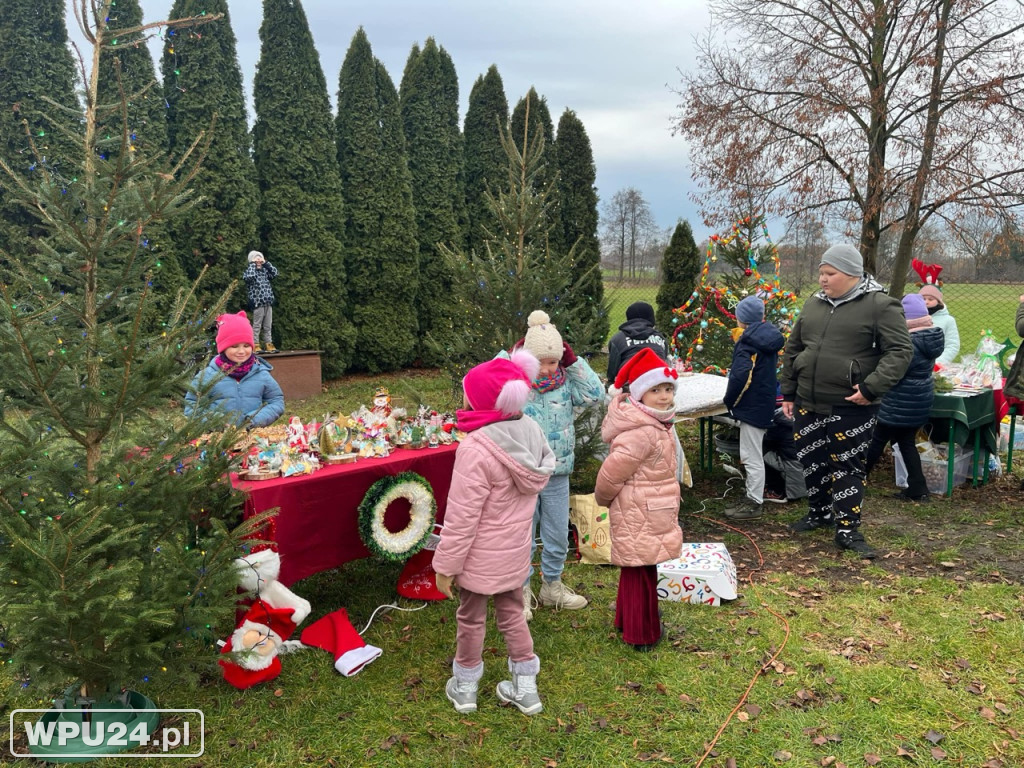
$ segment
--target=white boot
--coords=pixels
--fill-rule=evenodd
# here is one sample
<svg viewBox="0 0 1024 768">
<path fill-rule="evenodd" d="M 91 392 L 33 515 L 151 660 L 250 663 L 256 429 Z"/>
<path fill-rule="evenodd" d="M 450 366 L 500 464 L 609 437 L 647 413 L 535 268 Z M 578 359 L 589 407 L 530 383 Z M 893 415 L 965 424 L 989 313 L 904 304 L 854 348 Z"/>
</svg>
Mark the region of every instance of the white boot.
<svg viewBox="0 0 1024 768">
<path fill-rule="evenodd" d="M 543 707 L 537 690 L 536 677 L 539 670 L 539 658 L 535 656 L 532 660 L 524 662 L 514 662 L 509 658 L 508 665 L 513 678 L 509 681 L 503 681 L 498 684 L 496 690 L 498 698 L 503 702 L 515 706 L 523 713 L 527 715 L 533 715 L 542 711 Z"/>
<path fill-rule="evenodd" d="M 453 661 L 453 676 L 447 681 L 445 689 L 446 696 L 452 703 L 457 713 L 465 713 L 477 711 L 477 702 L 478 684 L 484 669 L 482 661 L 476 668 L 465 668 Z"/>
<path fill-rule="evenodd" d="M 550 606 L 572 610 L 584 609 L 588 604 L 588 600 L 584 597 L 577 594 L 563 583 L 561 579 L 556 579 L 552 581 L 543 581 L 539 594 L 539 601 L 541 605 Z"/>
</svg>

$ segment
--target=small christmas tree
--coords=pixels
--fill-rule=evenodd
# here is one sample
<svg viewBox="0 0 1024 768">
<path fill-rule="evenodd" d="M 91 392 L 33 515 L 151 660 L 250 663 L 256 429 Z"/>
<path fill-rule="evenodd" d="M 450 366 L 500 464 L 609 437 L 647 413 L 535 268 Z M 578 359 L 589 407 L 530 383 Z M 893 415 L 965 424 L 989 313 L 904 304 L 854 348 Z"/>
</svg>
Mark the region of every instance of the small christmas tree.
<svg viewBox="0 0 1024 768">
<path fill-rule="evenodd" d="M 544 134 L 540 131 L 529 134 L 531 123 L 527 114 L 522 153 L 507 132 L 502 131 L 501 138 L 508 162 L 506 182 L 496 191 L 487 195 L 493 219 L 484 225 L 484 253 L 470 254 L 441 246 L 455 274 L 453 315 L 457 333 L 439 350 L 454 381 L 459 382 L 469 367 L 491 358 L 501 350 L 510 348 L 526 333 L 526 318 L 534 309 L 544 309 L 570 344 L 577 338 L 589 338 L 591 323 L 599 322 L 585 305 L 577 311 L 563 300 L 572 286 L 575 246 L 565 255 L 554 254 L 547 246 L 550 215 L 548 193 L 556 180 L 550 180 L 544 188 L 538 189 L 536 184 L 543 167 Z"/>
<path fill-rule="evenodd" d="M 794 309 L 796 295 L 782 289 L 779 277 L 779 256 L 762 217 L 747 217 L 733 224 L 731 233 L 726 236 L 714 235 L 710 238 L 698 285 L 685 302 L 673 311 L 672 350 L 690 369 L 724 373 L 732 358 L 733 331 L 736 327 L 735 306 L 744 297 L 754 294 L 764 298 L 766 320 L 777 325 L 787 337 L 798 311 Z"/>
<path fill-rule="evenodd" d="M 47 233 L 38 243 L 41 257 L 28 260 L 0 252 L 0 371 L 0 475 L 0 610 L 5 637 L 0 649 L 24 680 L 48 693 L 71 683 L 82 705 L 164 669 L 182 671 L 174 662 L 190 656 L 214 658 L 209 641 L 233 627 L 236 540 L 226 524 L 237 503 L 227 476 L 232 429 L 207 443 L 204 453 L 193 445 L 206 426 L 180 416 L 174 400 L 186 390 L 211 317 L 186 312 L 188 296 L 179 296 L 174 313 L 154 332 L 145 322 L 156 258 L 144 245 L 150 227 L 187 206 L 187 188 L 198 169 L 201 148 L 195 147 L 170 169 L 129 124 L 127 105 L 136 94 L 122 92 L 117 103 L 98 102 L 99 52 L 118 34 L 145 34 L 159 23 L 114 31 L 106 29 L 111 0 L 105 0 L 84 32 L 94 48 L 76 160 L 78 175 L 64 174 L 37 152 L 35 170 L 25 175 L 0 160 L 0 182 L 37 215 Z M 216 20 L 216 15 L 173 21 L 178 28 Z M 111 115 L 122 115 L 119 130 L 109 131 Z"/>
</svg>

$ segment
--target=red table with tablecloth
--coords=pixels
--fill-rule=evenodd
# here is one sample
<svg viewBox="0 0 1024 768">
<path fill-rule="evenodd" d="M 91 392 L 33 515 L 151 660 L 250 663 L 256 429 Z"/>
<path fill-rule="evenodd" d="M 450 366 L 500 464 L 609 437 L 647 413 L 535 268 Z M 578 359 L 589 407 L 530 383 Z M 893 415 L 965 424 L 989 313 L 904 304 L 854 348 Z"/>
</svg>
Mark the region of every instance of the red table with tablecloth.
<svg viewBox="0 0 1024 768">
<path fill-rule="evenodd" d="M 387 458 L 362 458 L 353 463 L 325 467 L 309 475 L 258 481 L 242 481 L 233 475 L 232 484 L 246 493 L 245 517 L 277 507 L 281 508 L 271 529 L 281 558 L 280 583 L 289 586 L 308 576 L 370 555 L 358 532 L 358 506 L 373 483 L 382 478 L 412 471 L 424 477 L 432 487 L 437 506 L 437 521 L 442 522 L 451 481 L 457 444 L 414 450 L 396 450 Z M 408 503 L 397 502 L 390 505 L 384 522 L 389 530 L 401 530 L 408 521 Z"/>
</svg>

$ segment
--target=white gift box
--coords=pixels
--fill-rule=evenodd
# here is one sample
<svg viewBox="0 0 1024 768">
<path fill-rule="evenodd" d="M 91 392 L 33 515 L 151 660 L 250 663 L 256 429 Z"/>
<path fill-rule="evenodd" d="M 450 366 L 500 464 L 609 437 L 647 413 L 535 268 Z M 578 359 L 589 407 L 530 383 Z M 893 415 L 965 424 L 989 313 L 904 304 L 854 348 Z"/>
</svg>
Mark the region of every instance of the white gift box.
<svg viewBox="0 0 1024 768">
<path fill-rule="evenodd" d="M 657 591 L 660 600 L 719 606 L 722 600 L 734 600 L 737 596 L 737 584 L 736 567 L 724 543 L 684 543 L 681 557 L 657 565 L 658 577 Z"/>
</svg>

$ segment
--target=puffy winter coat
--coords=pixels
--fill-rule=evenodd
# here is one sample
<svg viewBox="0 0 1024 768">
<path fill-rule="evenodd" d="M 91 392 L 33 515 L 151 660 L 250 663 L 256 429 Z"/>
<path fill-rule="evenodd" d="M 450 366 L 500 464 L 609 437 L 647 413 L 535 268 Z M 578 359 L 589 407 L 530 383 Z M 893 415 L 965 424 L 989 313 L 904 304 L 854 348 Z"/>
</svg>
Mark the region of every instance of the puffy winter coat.
<svg viewBox="0 0 1024 768">
<path fill-rule="evenodd" d="M 844 399 L 853 394 L 853 385 L 859 385 L 861 394 L 869 400 L 878 400 L 903 377 L 913 352 L 901 303 L 885 294 L 880 286 L 871 276 L 865 276 L 851 297 L 840 301 L 830 299 L 821 290 L 807 300 L 785 346 L 779 382 L 784 401 L 797 401 L 813 412 L 830 413 L 834 405 L 851 405 Z"/>
<path fill-rule="evenodd" d="M 566 383 L 562 386 L 546 392 L 532 390 L 530 399 L 524 409 L 525 414 L 535 420 L 541 428 L 556 458 L 555 475 L 570 475 L 574 467 L 575 434 L 574 425 L 574 407 L 586 405 L 603 398 L 604 390 L 601 380 L 582 356 L 565 370 Z"/>
<path fill-rule="evenodd" d="M 195 376 L 185 397 L 185 415 L 190 416 L 197 413 L 209 420 L 229 421 L 238 426 L 264 427 L 272 423 L 284 413 L 284 398 L 282 390 L 271 374 L 274 367 L 258 356 L 252 368 L 240 381 L 226 375 L 217 365 L 215 357 Z M 200 394 L 212 382 L 212 386 L 207 393 Z"/>
<path fill-rule="evenodd" d="M 942 353 L 944 345 L 943 333 L 940 328 L 934 326 L 910 332 L 914 351 L 913 357 L 905 375 L 882 399 L 878 417 L 879 422 L 898 427 L 916 427 L 927 423 L 934 398 L 934 381 L 933 370 L 936 359 Z"/>
<path fill-rule="evenodd" d="M 784 346 L 785 340 L 781 332 L 771 323 L 759 322 L 746 327 L 735 346 L 724 401 L 734 418 L 758 428 L 766 429 L 772 425 L 778 387 L 777 375 L 778 353 Z"/>
<path fill-rule="evenodd" d="M 960 348 L 960 339 L 957 324 L 954 317 L 950 314 L 947 308 L 944 306 L 931 314 L 933 324 L 942 330 L 944 334 L 944 348 L 936 362 L 943 365 L 951 363 L 958 355 Z"/>
<path fill-rule="evenodd" d="M 555 458 L 537 424 L 526 416 L 519 419 L 497 422 L 470 432 L 457 448 L 441 539 L 433 558 L 433 568 L 438 573 L 456 577 L 459 586 L 480 594 L 495 594 L 521 587 L 529 570 L 534 514 L 537 496 L 546 484 L 555 466 Z"/>
<path fill-rule="evenodd" d="M 662 360 L 667 360 L 668 351 L 666 339 L 663 334 L 644 318 L 634 318 L 619 325 L 619 330 L 609 341 L 608 352 L 607 383 L 613 384 L 618 373 L 625 362 L 645 347 L 650 347 Z"/>
<path fill-rule="evenodd" d="M 671 425 L 664 424 L 630 403 L 626 393 L 613 397 L 602 425 L 602 438 L 610 444 L 609 454 L 599 470 L 594 496 L 600 505 L 609 507 L 612 564 L 622 566 L 652 565 L 681 556 L 682 533 L 678 520 L 680 504 L 680 487 L 676 475 L 676 452 Z"/>
<path fill-rule="evenodd" d="M 253 309 L 274 304 L 275 298 L 270 281 L 277 277 L 279 271 L 269 262 L 264 262 L 262 268 L 257 267 L 256 263 L 249 263 L 243 274 L 243 278 L 247 286 L 250 304 Z"/>
<path fill-rule="evenodd" d="M 1004 388 L 1004 395 L 1024 400 L 1024 354 L 1018 349 L 1013 364 L 1008 374 Z M 1016 313 L 1015 326 L 1018 336 L 1024 337 L 1024 302 L 1020 302 Z"/>
</svg>

